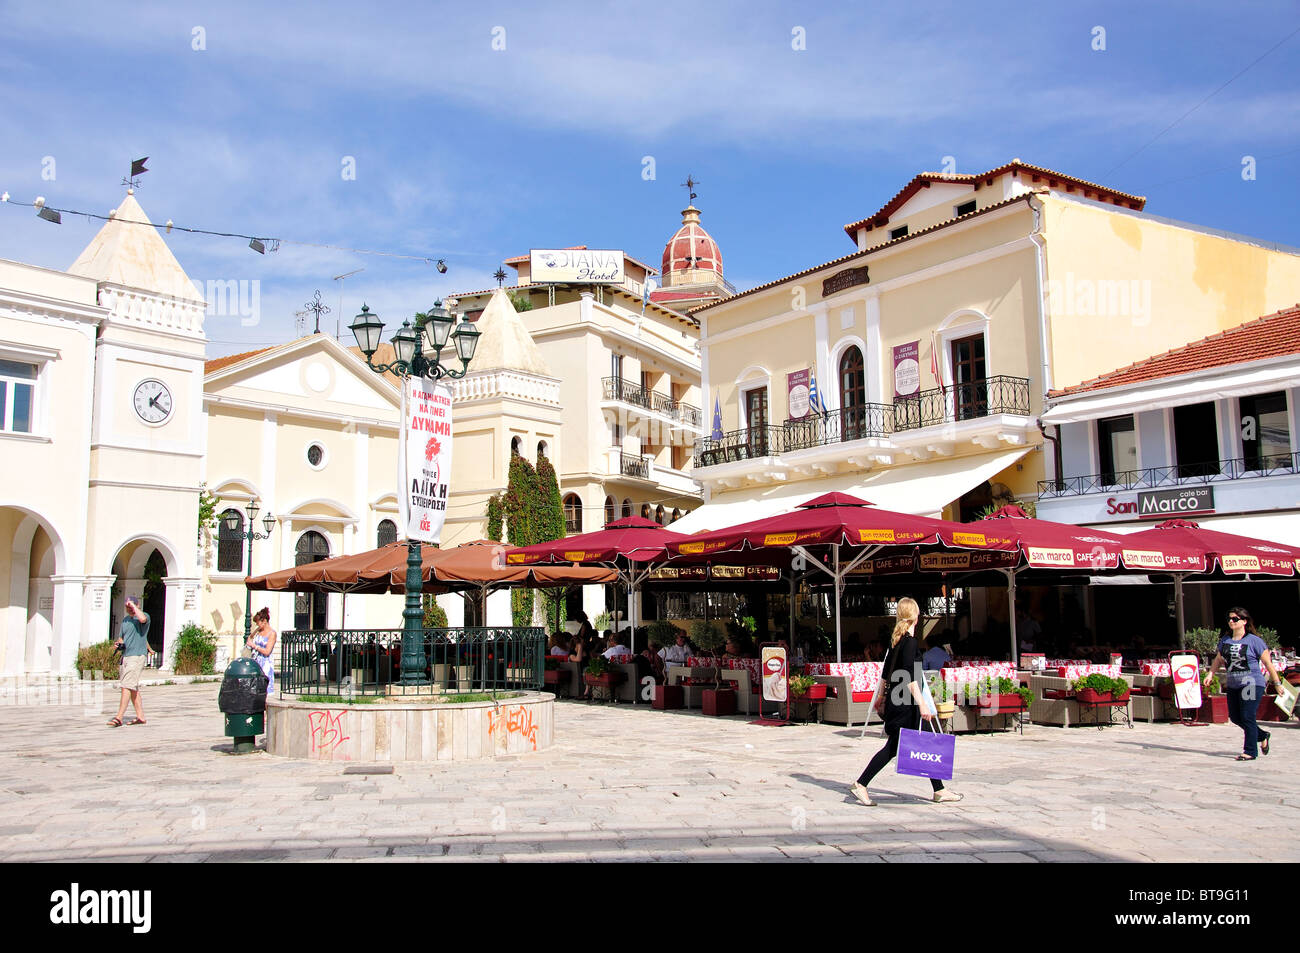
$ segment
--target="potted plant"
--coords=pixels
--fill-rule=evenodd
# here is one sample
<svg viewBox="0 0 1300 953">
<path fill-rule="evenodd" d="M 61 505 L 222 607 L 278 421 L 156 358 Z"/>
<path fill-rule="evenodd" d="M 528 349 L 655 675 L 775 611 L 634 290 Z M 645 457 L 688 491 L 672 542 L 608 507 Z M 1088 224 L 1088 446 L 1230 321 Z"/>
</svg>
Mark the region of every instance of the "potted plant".
<svg viewBox="0 0 1300 953">
<path fill-rule="evenodd" d="M 593 695 L 604 697 L 611 695 L 614 687 L 624 680 L 624 673 L 620 670 L 611 667 L 609 662 L 602 656 L 595 656 L 588 663 L 584 671 L 584 683 L 593 688 Z"/>
<path fill-rule="evenodd" d="M 940 672 L 926 673 L 932 697 L 935 703 L 937 717 L 944 720 L 952 718 L 955 712 L 956 705 L 951 687 L 943 678 Z"/>
<path fill-rule="evenodd" d="M 690 641 L 702 652 L 716 659 L 718 650 L 725 645 L 727 638 L 725 631 L 715 620 L 693 620 L 690 625 Z M 721 683 L 720 667 L 715 665 L 714 672 L 715 682 Z"/>
<path fill-rule="evenodd" d="M 1112 684 L 1112 699 L 1117 702 L 1126 700 L 1130 696 L 1131 687 L 1127 681 L 1121 677 L 1116 677 L 1111 680 Z"/>
<path fill-rule="evenodd" d="M 1207 686 L 1203 685 L 1202 704 L 1197 716 L 1200 720 L 1215 724 L 1222 724 L 1228 722 L 1227 696 L 1223 694 L 1220 677 L 1216 675 Z"/>
<path fill-rule="evenodd" d="M 791 675 L 788 680 L 791 698 L 798 700 L 814 700 L 818 698 L 824 699 L 826 686 L 818 683 L 813 676 L 801 675 Z"/>
<path fill-rule="evenodd" d="M 1025 697 L 1018 682 L 1010 678 L 1000 677 L 995 680 L 989 676 L 981 681 L 979 693 L 982 703 L 983 713 L 991 713 L 995 714 L 1021 711 L 1022 701 Z M 1030 696 L 1023 702 L 1026 709 L 1033 696 L 1029 689 L 1024 689 Z"/>
<path fill-rule="evenodd" d="M 1093 704 L 1112 700 L 1113 680 L 1108 676 L 1099 673 L 1095 673 L 1076 680 L 1072 685 L 1078 700 L 1084 703 Z"/>
</svg>

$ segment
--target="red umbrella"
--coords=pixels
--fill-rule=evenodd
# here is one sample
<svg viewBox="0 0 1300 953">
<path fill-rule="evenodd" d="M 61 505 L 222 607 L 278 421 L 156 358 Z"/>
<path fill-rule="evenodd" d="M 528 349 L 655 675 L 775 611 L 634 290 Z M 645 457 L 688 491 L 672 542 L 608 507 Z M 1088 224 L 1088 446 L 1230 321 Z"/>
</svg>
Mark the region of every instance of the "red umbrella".
<svg viewBox="0 0 1300 953">
<path fill-rule="evenodd" d="M 1143 534 L 1120 535 L 1078 526 L 1031 518 L 1019 506 L 1007 505 L 970 528 L 997 524 L 1003 534 L 1016 538 L 1028 568 L 1090 569 L 1096 571 L 1118 569 L 1122 561 L 1124 567 L 1131 570 L 1182 572 L 1202 571 L 1206 564 L 1202 550 L 1173 537 L 1138 541 Z"/>
<path fill-rule="evenodd" d="M 505 558 L 507 566 L 523 566 L 540 563 L 564 563 L 605 565 L 615 569 L 634 597 L 639 583 L 649 574 L 649 566 L 638 571 L 633 564 L 645 564 L 664 557 L 666 546 L 673 541 L 687 539 L 685 535 L 667 529 L 654 521 L 640 517 L 627 517 L 607 523 L 604 529 L 506 551 Z M 635 614 L 630 620 L 633 630 L 631 647 L 635 647 Z"/>
<path fill-rule="evenodd" d="M 1211 569 L 1216 561 L 1222 572 L 1229 575 L 1258 574 L 1280 576 L 1294 576 L 1300 566 L 1300 548 L 1206 529 L 1191 520 L 1173 519 L 1161 523 L 1150 529 L 1124 536 L 1125 540 L 1136 544 L 1163 546 L 1172 544 L 1193 549 L 1209 557 Z"/>
<path fill-rule="evenodd" d="M 791 548 L 829 575 L 835 583 L 837 660 L 841 657 L 840 600 L 847 575 L 881 546 L 938 544 L 1008 551 L 1016 550 L 1015 539 L 1000 531 L 976 530 L 962 524 L 882 510 L 862 499 L 834 491 L 800 504 L 795 511 L 694 536 L 667 544 L 669 555 L 691 558 L 750 549 Z M 808 547 L 830 547 L 829 559 L 819 559 Z M 841 550 L 846 545 L 853 553 L 848 562 L 841 563 Z"/>
</svg>

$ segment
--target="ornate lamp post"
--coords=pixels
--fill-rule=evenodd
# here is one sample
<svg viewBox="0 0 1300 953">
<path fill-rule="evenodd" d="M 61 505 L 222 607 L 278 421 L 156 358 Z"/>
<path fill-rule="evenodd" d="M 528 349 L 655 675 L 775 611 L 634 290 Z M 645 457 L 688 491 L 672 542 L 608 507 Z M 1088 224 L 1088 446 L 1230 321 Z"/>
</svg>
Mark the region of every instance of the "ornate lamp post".
<svg viewBox="0 0 1300 953">
<path fill-rule="evenodd" d="M 256 532 L 253 524 L 259 509 L 256 500 L 250 500 L 246 507 L 248 529 L 242 535 L 247 541 L 247 562 L 248 574 L 252 575 L 252 544 L 254 540 L 261 540 L 270 538 L 276 520 L 269 511 L 263 519 L 263 524 L 266 530 L 265 534 Z M 230 535 L 238 537 L 240 533 L 240 523 L 238 511 L 231 509 L 224 518 L 225 528 Z M 246 644 L 251 633 L 251 590 L 246 588 L 245 638 Z"/>
<path fill-rule="evenodd" d="M 377 364 L 371 361 L 381 341 L 383 322 L 365 306 L 350 327 L 370 369 L 378 373 L 395 372 L 404 378 L 410 376 L 459 379 L 465 376 L 475 351 L 480 331 L 468 321 L 461 321 L 453 332 L 455 320 L 438 301 L 428 313 L 415 315 L 415 327 L 407 320 L 391 339 L 396 359 L 389 363 Z M 428 684 L 425 675 L 426 658 L 423 645 L 422 564 L 420 541 L 408 538 L 408 551 L 401 661 L 401 684 L 406 685 Z M 451 339 L 462 365 L 459 372 L 441 364 L 441 352 Z M 402 487 L 398 492 L 405 493 L 408 488 Z M 432 357 L 425 355 L 426 346 Z"/>
</svg>

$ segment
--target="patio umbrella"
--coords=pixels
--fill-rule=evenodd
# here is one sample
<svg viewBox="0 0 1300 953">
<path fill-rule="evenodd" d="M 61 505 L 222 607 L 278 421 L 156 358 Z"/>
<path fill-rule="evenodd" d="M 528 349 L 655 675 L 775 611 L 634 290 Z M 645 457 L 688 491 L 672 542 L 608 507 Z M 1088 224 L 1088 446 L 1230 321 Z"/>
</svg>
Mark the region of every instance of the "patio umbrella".
<svg viewBox="0 0 1300 953">
<path fill-rule="evenodd" d="M 1015 550 L 1015 541 L 997 532 L 973 531 L 966 525 L 884 510 L 849 494 L 833 492 L 809 500 L 790 512 L 670 542 L 667 548 L 671 556 L 698 558 L 750 549 L 789 548 L 831 577 L 835 586 L 836 660 L 842 659 L 841 598 L 847 576 L 867 558 L 885 546 L 912 546 L 941 543 L 958 547 L 974 546 L 997 550 Z M 829 551 L 824 560 L 813 553 L 811 547 L 827 547 Z"/>
<path fill-rule="evenodd" d="M 1236 576 L 1265 575 L 1279 577 L 1295 576 L 1300 570 L 1300 548 L 1202 528 L 1194 521 L 1172 518 L 1150 529 L 1126 535 L 1125 539 L 1144 546 L 1159 545 L 1167 541 L 1198 550 L 1205 555 L 1209 566 L 1196 571 L 1213 571 L 1216 563 L 1221 573 Z M 1176 612 L 1180 646 L 1184 639 L 1183 579 L 1187 572 L 1174 572 Z"/>
<path fill-rule="evenodd" d="M 1018 643 L 1016 629 L 1016 576 L 1027 569 L 1089 569 L 1095 572 L 1117 570 L 1122 566 L 1128 570 L 1149 572 L 1154 569 L 1177 572 L 1196 571 L 1204 569 L 1205 561 L 1199 550 L 1187 546 L 1172 538 L 1156 540 L 1149 543 L 1134 540 L 1133 535 L 1124 536 L 1077 526 L 1032 518 L 1018 506 L 1008 504 L 982 520 L 970 524 L 966 532 L 968 546 L 974 542 L 969 537 L 981 527 L 997 527 L 998 537 L 1009 537 L 1015 540 L 1022 556 L 1021 565 L 997 569 L 1006 576 L 1009 605 L 1009 624 L 1013 663 L 1018 661 Z"/>
<path fill-rule="evenodd" d="M 604 529 L 506 551 L 505 557 L 507 566 L 529 566 L 544 563 L 567 563 L 605 566 L 615 570 L 633 596 L 650 571 L 649 562 L 665 557 L 666 547 L 670 542 L 687 539 L 685 535 L 667 529 L 654 521 L 640 517 L 626 517 L 607 524 Z M 632 631 L 630 647 L 635 650 L 636 617 L 630 618 Z"/>
</svg>

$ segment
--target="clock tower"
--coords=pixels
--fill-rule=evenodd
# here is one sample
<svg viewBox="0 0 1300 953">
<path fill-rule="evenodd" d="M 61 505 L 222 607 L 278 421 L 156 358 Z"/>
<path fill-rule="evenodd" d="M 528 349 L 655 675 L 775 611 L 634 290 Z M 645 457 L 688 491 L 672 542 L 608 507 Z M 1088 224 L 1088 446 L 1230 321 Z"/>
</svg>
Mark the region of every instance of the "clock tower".
<svg viewBox="0 0 1300 953">
<path fill-rule="evenodd" d="M 100 325 L 95 347 L 88 496 L 86 531 L 88 587 L 99 587 L 102 598 L 91 598 L 87 628 L 99 639 L 121 620 L 125 595 L 142 596 L 151 620 L 150 640 L 170 665 L 178 632 L 184 623 L 198 619 L 200 573 L 197 549 L 197 500 L 204 462 L 204 420 L 202 398 L 205 344 L 203 299 L 131 191 L 68 271 L 96 281 L 98 304 L 108 312 Z"/>
</svg>

